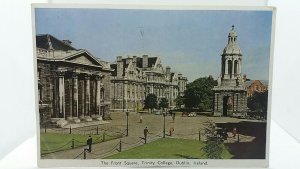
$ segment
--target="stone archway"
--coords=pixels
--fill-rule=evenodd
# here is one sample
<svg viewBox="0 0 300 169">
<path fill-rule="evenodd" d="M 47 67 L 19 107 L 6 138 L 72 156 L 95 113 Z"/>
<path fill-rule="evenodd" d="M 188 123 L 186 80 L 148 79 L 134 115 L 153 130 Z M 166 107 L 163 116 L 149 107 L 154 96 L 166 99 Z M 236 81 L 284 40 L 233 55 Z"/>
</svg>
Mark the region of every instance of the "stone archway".
<svg viewBox="0 0 300 169">
<path fill-rule="evenodd" d="M 228 102 L 229 96 L 224 96 L 223 99 L 223 116 L 227 117 L 228 115 Z"/>
</svg>

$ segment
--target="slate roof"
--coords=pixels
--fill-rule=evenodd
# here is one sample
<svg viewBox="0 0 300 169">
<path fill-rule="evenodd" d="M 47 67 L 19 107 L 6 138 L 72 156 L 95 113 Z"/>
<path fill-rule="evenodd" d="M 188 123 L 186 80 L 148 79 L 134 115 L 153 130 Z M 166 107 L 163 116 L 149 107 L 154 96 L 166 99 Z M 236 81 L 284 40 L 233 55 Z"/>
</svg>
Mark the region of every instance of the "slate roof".
<svg viewBox="0 0 300 169">
<path fill-rule="evenodd" d="M 143 59 L 139 57 L 137 58 L 136 59 L 136 65 L 138 68 L 142 68 L 143 66 Z"/>
<path fill-rule="evenodd" d="M 149 57 L 148 60 L 148 67 L 153 67 L 155 65 L 157 58 L 158 57 Z"/>
<path fill-rule="evenodd" d="M 157 60 L 157 57 L 148 57 L 148 66 L 146 67 L 150 68 L 148 67 L 153 67 L 155 64 Z M 143 58 L 139 57 L 137 59 L 137 64 L 136 62 L 137 66 L 137 67 L 142 68 L 143 68 Z"/>
<path fill-rule="evenodd" d="M 37 35 L 36 38 L 36 45 L 39 49 L 40 48 L 48 50 L 61 50 L 65 51 L 72 50 L 77 50 L 77 49 L 71 46 L 56 38 L 49 34 L 43 34 L 41 35 Z"/>
<path fill-rule="evenodd" d="M 112 76 L 117 76 L 117 64 L 110 64 L 110 68 L 113 69 L 115 70 L 112 72 Z"/>
<path fill-rule="evenodd" d="M 150 68 L 154 67 L 155 64 L 158 58 L 156 57 L 148 57 L 148 67 L 146 68 Z M 143 68 L 143 58 L 139 57 L 137 57 L 136 60 L 136 67 L 139 68 Z M 126 64 L 126 59 L 128 58 L 122 58 L 123 67 L 122 76 L 126 75 L 125 74 L 125 69 L 127 68 L 129 64 Z M 113 76 L 117 76 L 117 64 L 115 63 L 111 64 L 110 63 L 110 68 L 115 70 L 114 71 L 112 74 Z"/>
</svg>

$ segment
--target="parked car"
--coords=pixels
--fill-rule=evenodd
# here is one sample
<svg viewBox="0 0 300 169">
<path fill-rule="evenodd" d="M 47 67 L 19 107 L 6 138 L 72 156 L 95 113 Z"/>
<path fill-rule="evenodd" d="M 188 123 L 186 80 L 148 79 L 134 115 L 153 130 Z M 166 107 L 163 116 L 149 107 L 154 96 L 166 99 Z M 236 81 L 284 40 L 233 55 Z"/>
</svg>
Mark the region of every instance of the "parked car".
<svg viewBox="0 0 300 169">
<path fill-rule="evenodd" d="M 196 113 L 194 112 L 192 112 L 188 114 L 188 117 L 196 117 Z"/>
<path fill-rule="evenodd" d="M 161 115 L 163 113 L 161 111 L 157 111 L 156 110 L 155 115 Z"/>
<path fill-rule="evenodd" d="M 187 112 L 182 112 L 182 116 L 188 116 L 189 113 Z"/>
</svg>

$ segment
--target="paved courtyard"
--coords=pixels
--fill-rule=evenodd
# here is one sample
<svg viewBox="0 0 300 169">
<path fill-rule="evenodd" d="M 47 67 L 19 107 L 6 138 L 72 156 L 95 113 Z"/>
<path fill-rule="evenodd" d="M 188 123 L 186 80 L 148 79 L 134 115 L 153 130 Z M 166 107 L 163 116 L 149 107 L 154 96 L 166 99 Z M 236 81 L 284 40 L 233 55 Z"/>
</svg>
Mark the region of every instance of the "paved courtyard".
<svg viewBox="0 0 300 169">
<path fill-rule="evenodd" d="M 186 117 L 182 117 L 181 114 L 177 114 L 174 122 L 171 116 L 166 116 L 165 120 L 166 132 L 166 137 L 190 139 L 199 139 L 199 130 L 200 134 L 201 140 L 205 139 L 203 133 L 204 123 L 210 120 L 216 123 L 220 127 L 224 127 L 228 128 L 228 132 L 229 138 L 225 142 L 233 153 L 236 153 L 235 158 L 243 158 L 243 155 L 237 155 L 240 153 L 237 147 L 241 147 L 237 144 L 244 144 L 252 142 L 255 140 L 261 140 L 255 144 L 249 144 L 248 150 L 255 149 L 255 151 L 259 150 L 259 148 L 264 142 L 265 138 L 263 138 L 265 131 L 264 126 L 260 129 L 256 128 L 252 130 L 245 130 L 249 124 L 255 124 L 250 126 L 256 126 L 256 124 L 266 124 L 258 121 L 224 117 L 210 117 L 206 116 Z M 163 136 L 163 121 L 164 123 L 163 115 L 145 114 L 142 115 L 144 121 L 140 123 L 140 113 L 129 113 L 129 136 L 92 145 L 92 152 L 86 154 L 86 159 L 103 158 L 118 153 L 120 141 L 122 142 L 122 151 L 144 144 L 143 133 L 144 128 L 147 127 L 149 131 L 147 142 L 155 141 Z M 105 124 L 99 125 L 99 130 L 108 130 L 112 129 L 122 131 L 126 134 L 126 117 L 125 113 L 119 112 L 111 113 L 112 120 L 110 120 Z M 83 158 L 83 147 L 57 152 L 45 155 L 41 158 L 72 159 L 76 158 L 79 159 Z M 240 132 L 239 141 L 240 143 L 236 144 L 238 137 L 233 138 L 231 132 L 230 132 L 233 127 L 237 127 L 239 134 Z M 169 136 L 169 129 L 173 126 L 174 131 L 172 136 Z M 93 126 L 83 128 L 87 131 L 96 127 L 94 126 Z M 258 154 L 263 154 L 264 154 L 264 150 L 261 151 Z M 240 124 L 247 124 L 246 127 Z M 256 154 L 258 153 L 254 152 L 251 154 Z M 260 136 L 260 139 L 255 138 Z"/>
</svg>

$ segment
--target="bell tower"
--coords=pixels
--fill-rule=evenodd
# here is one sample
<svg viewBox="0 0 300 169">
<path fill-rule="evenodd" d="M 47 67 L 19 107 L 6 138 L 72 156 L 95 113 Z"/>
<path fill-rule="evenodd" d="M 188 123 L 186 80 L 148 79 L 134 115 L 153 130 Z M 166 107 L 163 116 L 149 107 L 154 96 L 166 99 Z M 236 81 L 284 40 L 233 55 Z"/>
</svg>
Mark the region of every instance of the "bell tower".
<svg viewBox="0 0 300 169">
<path fill-rule="evenodd" d="M 235 30 L 235 26 L 233 25 L 228 35 L 228 40 L 226 45 L 221 55 L 221 71 L 220 75 L 218 79 L 218 86 L 214 86 L 214 115 L 219 116 L 231 116 L 241 114 L 245 114 L 247 107 L 246 91 L 242 74 L 242 56 L 243 58 L 242 52 L 238 44 L 237 40 L 238 36 Z"/>
<path fill-rule="evenodd" d="M 222 55 L 221 76 L 220 76 L 222 84 L 220 85 L 225 85 L 236 86 L 238 80 L 238 85 L 242 85 L 242 77 L 241 72 L 242 64 L 241 66 L 242 60 L 242 53 L 240 48 L 237 42 L 237 34 L 234 29 L 234 25 L 233 25 L 231 30 L 228 35 L 228 42 L 223 51 Z"/>
</svg>

